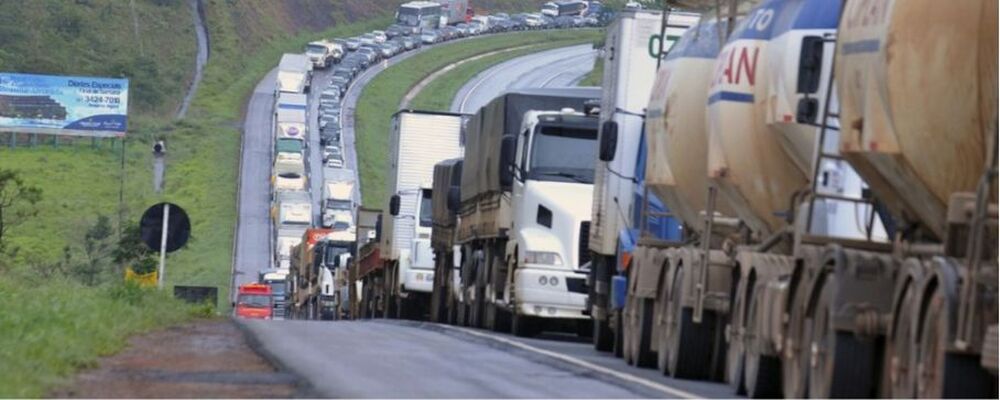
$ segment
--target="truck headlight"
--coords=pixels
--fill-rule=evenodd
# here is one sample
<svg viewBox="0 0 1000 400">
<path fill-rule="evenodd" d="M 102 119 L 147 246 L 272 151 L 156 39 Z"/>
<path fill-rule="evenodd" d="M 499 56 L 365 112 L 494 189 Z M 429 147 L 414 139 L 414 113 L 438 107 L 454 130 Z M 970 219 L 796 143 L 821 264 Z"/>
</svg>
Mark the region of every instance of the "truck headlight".
<svg viewBox="0 0 1000 400">
<path fill-rule="evenodd" d="M 524 262 L 526 264 L 535 264 L 559 266 L 564 265 L 560 255 L 554 252 L 526 251 Z"/>
</svg>

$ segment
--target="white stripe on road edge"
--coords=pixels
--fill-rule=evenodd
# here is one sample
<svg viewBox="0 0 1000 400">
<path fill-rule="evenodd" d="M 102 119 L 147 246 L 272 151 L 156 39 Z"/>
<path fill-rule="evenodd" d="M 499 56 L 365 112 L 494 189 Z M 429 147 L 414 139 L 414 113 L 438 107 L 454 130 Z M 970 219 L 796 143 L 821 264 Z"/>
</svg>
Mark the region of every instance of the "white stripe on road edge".
<svg viewBox="0 0 1000 400">
<path fill-rule="evenodd" d="M 567 355 L 539 348 L 514 340 L 499 336 L 483 333 L 466 328 L 455 327 L 447 325 L 438 324 L 438 326 L 479 337 L 496 341 L 524 350 L 536 353 L 597 372 L 615 377 L 615 378 L 634 383 L 656 390 L 678 398 L 703 398 L 692 393 L 677 389 L 646 379 L 617 371 L 604 367 Z"/>
</svg>

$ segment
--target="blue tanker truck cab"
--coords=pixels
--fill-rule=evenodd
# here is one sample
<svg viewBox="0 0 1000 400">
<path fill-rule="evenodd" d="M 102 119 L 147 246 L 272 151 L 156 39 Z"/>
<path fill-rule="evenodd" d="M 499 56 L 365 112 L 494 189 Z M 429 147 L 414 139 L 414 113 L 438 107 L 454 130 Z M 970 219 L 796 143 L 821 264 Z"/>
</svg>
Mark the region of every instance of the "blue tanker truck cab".
<svg viewBox="0 0 1000 400">
<path fill-rule="evenodd" d="M 630 227 L 620 231 L 616 256 L 616 274 L 612 277 L 611 288 L 611 309 L 620 310 L 624 307 L 627 291 L 627 275 L 633 252 L 640 237 L 648 237 L 663 241 L 678 242 L 683 241 L 683 228 L 677 219 L 667 215 L 669 211 L 664 203 L 650 191 L 645 191 L 645 175 L 647 152 L 647 146 L 645 136 L 644 128 L 639 145 L 634 175 L 636 179 L 632 207 L 630 211 L 631 222 Z"/>
</svg>

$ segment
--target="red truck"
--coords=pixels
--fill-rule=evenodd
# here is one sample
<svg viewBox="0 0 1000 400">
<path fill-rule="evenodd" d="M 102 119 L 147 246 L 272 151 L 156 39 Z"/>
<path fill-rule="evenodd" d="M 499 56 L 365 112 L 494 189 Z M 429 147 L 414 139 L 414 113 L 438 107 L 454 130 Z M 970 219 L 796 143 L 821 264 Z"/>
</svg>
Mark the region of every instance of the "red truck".
<svg viewBox="0 0 1000 400">
<path fill-rule="evenodd" d="M 251 283 L 239 287 L 235 309 L 235 313 L 238 318 L 259 319 L 272 319 L 273 299 L 271 287 L 265 284 Z"/>
</svg>

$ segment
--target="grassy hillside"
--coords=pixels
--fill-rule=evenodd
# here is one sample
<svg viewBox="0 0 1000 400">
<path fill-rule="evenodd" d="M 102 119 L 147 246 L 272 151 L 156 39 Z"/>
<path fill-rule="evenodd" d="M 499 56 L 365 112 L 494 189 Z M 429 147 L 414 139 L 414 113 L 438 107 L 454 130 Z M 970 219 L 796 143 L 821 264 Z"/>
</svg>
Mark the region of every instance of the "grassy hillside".
<svg viewBox="0 0 1000 400">
<path fill-rule="evenodd" d="M 176 109 L 190 80 L 196 46 L 191 13 L 185 0 L 137 0 L 133 2 L 117 0 L 34 0 L 0 2 L 0 71 L 93 76 L 131 77 L 131 106 L 133 110 L 157 116 L 168 115 Z"/>
<path fill-rule="evenodd" d="M 38 396 L 76 370 L 121 347 L 125 335 L 190 318 L 183 306 L 155 293 L 120 295 L 120 267 L 112 258 L 121 213 L 123 225 L 134 226 L 145 207 L 160 201 L 172 201 L 187 209 L 194 225 L 190 245 L 168 257 L 167 283 L 219 286 L 222 303 L 227 298 L 236 198 L 235 194 L 242 109 L 255 83 L 276 64 L 282 52 L 299 51 L 306 42 L 314 38 L 356 34 L 387 25 L 395 0 L 205 0 L 204 12 L 210 38 L 210 56 L 202 83 L 185 121 L 172 120 L 192 74 L 196 47 L 191 12 L 186 0 L 34 0 L 25 2 L 0 2 L 0 71 L 77 75 L 124 76 L 131 79 L 132 98 L 124 170 L 120 170 L 120 144 L 114 141 L 95 142 L 62 138 L 58 149 L 50 144 L 9 149 L 6 134 L 0 134 L 0 168 L 18 171 L 27 183 L 43 190 L 37 215 L 9 231 L 10 247 L 0 257 L 0 329 L 13 343 L 0 342 L 0 378 L 0 396 Z M 159 137 L 168 141 L 166 191 L 162 194 L 153 193 L 150 145 Z M 108 217 L 111 233 L 92 246 L 84 245 L 84 235 L 99 225 L 100 216 Z M 495 0 L 495 6 L 516 7 L 535 2 Z M 119 208 L 119 187 L 123 187 L 124 207 Z"/>
</svg>

